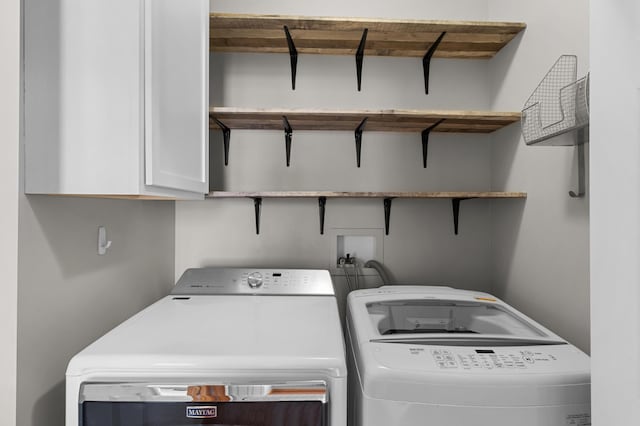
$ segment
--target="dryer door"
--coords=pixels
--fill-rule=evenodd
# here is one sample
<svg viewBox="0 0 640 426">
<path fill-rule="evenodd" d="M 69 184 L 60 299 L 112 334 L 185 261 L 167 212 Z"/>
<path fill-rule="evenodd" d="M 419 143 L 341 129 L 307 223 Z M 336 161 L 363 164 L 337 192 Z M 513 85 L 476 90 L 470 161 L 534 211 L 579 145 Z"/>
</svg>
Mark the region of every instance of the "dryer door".
<svg viewBox="0 0 640 426">
<path fill-rule="evenodd" d="M 212 425 L 256 426 L 326 426 L 328 396 L 326 383 L 313 381 L 264 385 L 198 385 L 134 383 L 105 384 L 101 383 L 87 383 L 82 385 L 79 406 L 80 426 L 180 426 L 205 424 Z"/>
</svg>

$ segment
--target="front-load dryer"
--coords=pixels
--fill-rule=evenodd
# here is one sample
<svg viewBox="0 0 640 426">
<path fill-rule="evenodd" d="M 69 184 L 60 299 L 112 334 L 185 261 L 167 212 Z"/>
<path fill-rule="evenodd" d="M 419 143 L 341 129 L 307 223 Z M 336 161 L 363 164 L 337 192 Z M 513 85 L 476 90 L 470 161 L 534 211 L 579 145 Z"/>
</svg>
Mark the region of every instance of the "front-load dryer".
<svg viewBox="0 0 640 426">
<path fill-rule="evenodd" d="M 66 426 L 176 426 L 200 424 L 262 426 L 345 426 L 347 384 L 344 340 L 331 278 L 327 271 L 314 270 L 202 268 L 186 270 L 172 293 L 126 321 L 76 355 L 68 365 L 66 380 Z"/>
<path fill-rule="evenodd" d="M 387 286 L 382 288 L 355 291 L 349 294 L 347 306 L 347 348 L 350 373 L 349 388 L 349 425 L 354 426 L 423 425 L 446 426 L 590 426 L 590 360 L 586 354 L 531 319 L 489 294 L 442 287 L 410 286 Z"/>
</svg>

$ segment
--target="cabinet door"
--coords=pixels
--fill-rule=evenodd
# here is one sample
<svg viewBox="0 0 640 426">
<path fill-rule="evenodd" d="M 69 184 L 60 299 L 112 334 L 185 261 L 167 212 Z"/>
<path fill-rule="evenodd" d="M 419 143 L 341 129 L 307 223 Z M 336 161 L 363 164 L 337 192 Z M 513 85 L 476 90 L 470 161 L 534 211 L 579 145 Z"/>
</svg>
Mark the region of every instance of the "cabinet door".
<svg viewBox="0 0 640 426">
<path fill-rule="evenodd" d="M 144 139 L 145 161 L 145 184 L 149 185 L 202 193 L 208 192 L 208 101 L 209 11 L 209 0 L 144 0 L 145 18 L 144 26 L 145 132 Z"/>
</svg>

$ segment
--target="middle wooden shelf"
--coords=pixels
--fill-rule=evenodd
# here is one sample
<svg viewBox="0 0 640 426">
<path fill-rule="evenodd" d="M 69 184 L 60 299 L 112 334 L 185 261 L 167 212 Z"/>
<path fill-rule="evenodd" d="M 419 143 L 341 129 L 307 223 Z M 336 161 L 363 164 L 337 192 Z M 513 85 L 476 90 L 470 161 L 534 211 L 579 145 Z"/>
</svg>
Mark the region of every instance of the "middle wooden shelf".
<svg viewBox="0 0 640 426">
<path fill-rule="evenodd" d="M 228 164 L 228 152 L 230 140 L 230 130 L 235 129 L 252 129 L 283 130 L 285 135 L 287 158 L 287 165 L 289 165 L 292 134 L 294 130 L 334 130 L 355 132 L 357 160 L 359 168 L 362 136 L 363 131 L 392 132 L 418 132 L 422 133 L 423 155 L 423 166 L 427 167 L 427 157 L 429 136 L 430 132 L 472 133 L 490 133 L 520 120 L 521 112 L 461 111 L 396 109 L 366 110 L 344 110 L 260 108 L 210 107 L 210 128 L 219 127 L 224 132 L 225 155 L 225 165 Z"/>
</svg>

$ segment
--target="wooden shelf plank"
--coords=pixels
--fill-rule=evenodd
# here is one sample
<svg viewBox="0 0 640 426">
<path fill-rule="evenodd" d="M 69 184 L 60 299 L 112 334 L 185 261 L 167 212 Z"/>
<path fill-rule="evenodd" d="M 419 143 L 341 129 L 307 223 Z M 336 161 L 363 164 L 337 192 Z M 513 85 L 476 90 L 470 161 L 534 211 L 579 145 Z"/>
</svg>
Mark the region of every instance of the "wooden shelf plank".
<svg viewBox="0 0 640 426">
<path fill-rule="evenodd" d="M 256 234 L 260 234 L 260 215 L 263 198 L 306 199 L 318 199 L 319 203 L 320 225 L 320 234 L 324 234 L 324 222 L 326 199 L 335 198 L 384 199 L 385 221 L 385 233 L 389 235 L 391 206 L 392 200 L 396 198 L 413 199 L 452 199 L 454 233 L 458 235 L 458 228 L 460 204 L 462 200 L 478 198 L 485 199 L 525 199 L 528 195 L 523 192 L 350 192 L 320 191 L 271 191 L 247 192 L 213 191 L 206 195 L 205 198 L 212 199 L 247 198 L 254 200 Z"/>
<path fill-rule="evenodd" d="M 368 118 L 364 131 L 401 132 L 419 132 L 441 120 L 445 120 L 432 131 L 437 132 L 484 133 L 492 132 L 520 120 L 521 113 L 517 112 L 457 111 L 405 110 L 329 110 L 307 109 L 265 109 L 222 107 L 211 107 L 209 117 L 217 119 L 231 129 L 260 129 L 283 130 L 282 116 L 286 116 L 294 131 L 299 130 L 335 130 L 354 131 L 364 118 Z M 216 122 L 211 121 L 210 128 L 217 128 Z"/>
<path fill-rule="evenodd" d="M 520 199 L 528 197 L 525 192 L 351 192 L 321 191 L 271 191 L 249 192 L 214 191 L 205 196 L 208 198 L 317 198 L 321 197 L 332 198 L 396 198 L 419 199 L 443 199 L 466 198 L 500 199 L 509 198 L 518 198 Z"/>
<path fill-rule="evenodd" d="M 290 31 L 299 53 L 345 55 L 355 54 L 364 29 L 368 29 L 365 55 L 388 56 L 422 57 L 430 46 L 443 31 L 447 34 L 433 56 L 444 58 L 491 58 L 520 32 L 526 28 L 525 23 L 501 22 L 403 20 L 381 19 L 315 17 L 211 13 L 210 19 L 210 50 L 224 52 L 244 52 L 289 53 L 283 29 L 285 24 Z"/>
</svg>

